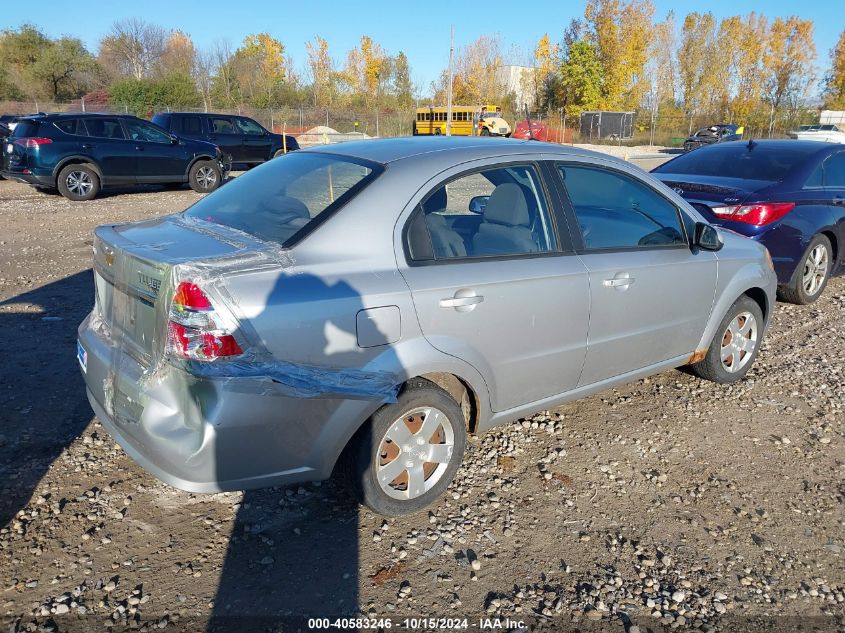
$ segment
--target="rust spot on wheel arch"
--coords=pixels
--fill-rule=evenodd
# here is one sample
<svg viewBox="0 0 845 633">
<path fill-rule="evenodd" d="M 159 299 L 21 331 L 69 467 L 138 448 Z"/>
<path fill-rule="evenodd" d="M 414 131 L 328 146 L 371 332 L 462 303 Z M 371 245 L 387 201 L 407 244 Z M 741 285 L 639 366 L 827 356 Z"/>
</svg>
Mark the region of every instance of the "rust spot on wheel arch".
<svg viewBox="0 0 845 633">
<path fill-rule="evenodd" d="M 695 364 L 703 361 L 707 353 L 707 349 L 698 349 L 692 353 L 688 360 L 688 364 Z"/>
</svg>

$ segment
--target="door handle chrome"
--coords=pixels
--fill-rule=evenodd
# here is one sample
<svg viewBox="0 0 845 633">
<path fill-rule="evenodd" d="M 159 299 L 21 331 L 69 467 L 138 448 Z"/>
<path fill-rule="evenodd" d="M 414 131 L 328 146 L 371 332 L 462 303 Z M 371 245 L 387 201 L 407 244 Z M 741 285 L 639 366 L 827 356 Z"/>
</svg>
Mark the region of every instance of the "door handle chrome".
<svg viewBox="0 0 845 633">
<path fill-rule="evenodd" d="M 469 297 L 462 297 L 441 299 L 439 303 L 440 307 L 448 308 L 449 307 L 471 306 L 483 302 L 484 298 L 483 296 L 471 296 Z"/>
<path fill-rule="evenodd" d="M 439 301 L 440 308 L 453 308 L 459 312 L 468 312 L 474 310 L 477 305 L 484 301 L 484 297 L 476 294 L 474 290 L 463 288 L 456 291 L 453 297 L 445 298 Z"/>
<path fill-rule="evenodd" d="M 609 279 L 605 279 L 602 284 L 607 287 L 620 288 L 625 288 L 633 283 L 636 279 L 629 277 L 616 277 Z"/>
</svg>

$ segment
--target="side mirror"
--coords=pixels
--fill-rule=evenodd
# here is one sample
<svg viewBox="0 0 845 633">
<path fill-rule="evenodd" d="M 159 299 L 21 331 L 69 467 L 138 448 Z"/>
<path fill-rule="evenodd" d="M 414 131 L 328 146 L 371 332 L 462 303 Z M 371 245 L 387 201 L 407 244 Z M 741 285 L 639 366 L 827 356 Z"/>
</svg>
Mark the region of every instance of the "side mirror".
<svg viewBox="0 0 845 633">
<path fill-rule="evenodd" d="M 170 137 L 171 146 L 172 145 L 176 145 L 179 143 L 179 139 L 175 134 L 171 134 Z"/>
<path fill-rule="evenodd" d="M 485 196 L 476 196 L 471 199 L 468 206 L 468 210 L 473 213 L 479 214 L 483 214 L 486 208 L 490 196 L 483 195 Z"/>
<path fill-rule="evenodd" d="M 695 223 L 694 240 L 694 245 L 702 250 L 717 251 L 721 249 L 723 245 L 716 228 L 709 224 L 701 222 Z"/>
</svg>

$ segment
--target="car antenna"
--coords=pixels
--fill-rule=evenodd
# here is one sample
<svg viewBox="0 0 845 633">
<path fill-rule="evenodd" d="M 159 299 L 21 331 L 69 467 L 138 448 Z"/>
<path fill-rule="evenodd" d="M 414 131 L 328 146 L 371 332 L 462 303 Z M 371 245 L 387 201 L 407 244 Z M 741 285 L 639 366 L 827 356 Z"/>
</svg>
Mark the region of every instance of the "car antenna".
<svg viewBox="0 0 845 633">
<path fill-rule="evenodd" d="M 747 149 L 750 151 L 754 149 L 756 147 L 757 143 L 751 138 L 750 138 L 747 145 Z"/>
<path fill-rule="evenodd" d="M 527 102 L 524 106 L 525 115 L 528 125 L 528 129 L 529 139 L 527 140 L 537 140 L 533 134 L 532 125 L 527 104 Z"/>
</svg>

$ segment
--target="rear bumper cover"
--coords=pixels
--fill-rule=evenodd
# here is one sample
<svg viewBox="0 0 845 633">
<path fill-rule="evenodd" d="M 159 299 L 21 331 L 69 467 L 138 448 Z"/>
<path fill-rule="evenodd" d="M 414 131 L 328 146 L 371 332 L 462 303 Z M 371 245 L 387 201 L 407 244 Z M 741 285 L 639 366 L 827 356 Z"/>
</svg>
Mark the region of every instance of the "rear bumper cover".
<svg viewBox="0 0 845 633">
<path fill-rule="evenodd" d="M 44 175 L 32 173 L 26 174 L 19 171 L 11 171 L 5 170 L 0 173 L 4 178 L 21 182 L 38 187 L 44 187 L 55 188 L 56 184 L 51 175 Z"/>
<path fill-rule="evenodd" d="M 141 365 L 123 351 L 111 346 L 106 335 L 90 327 L 90 315 L 79 327 L 79 342 L 88 354 L 84 374 L 89 402 L 101 423 L 132 459 L 163 482 L 183 490 L 202 493 L 249 489 L 329 478 L 340 451 L 357 429 L 380 405 L 379 401 L 360 399 L 290 397 L 270 379 L 255 377 L 208 378 L 195 376 L 169 364 L 148 377 Z"/>
</svg>

